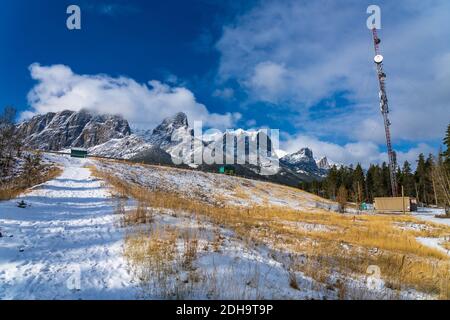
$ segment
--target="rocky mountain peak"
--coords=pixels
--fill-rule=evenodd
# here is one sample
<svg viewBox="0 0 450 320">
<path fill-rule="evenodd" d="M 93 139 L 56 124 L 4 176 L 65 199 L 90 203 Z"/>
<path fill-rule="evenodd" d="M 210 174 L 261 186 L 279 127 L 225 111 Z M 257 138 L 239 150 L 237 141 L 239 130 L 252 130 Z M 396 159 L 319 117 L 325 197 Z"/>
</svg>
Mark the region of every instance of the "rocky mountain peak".
<svg viewBox="0 0 450 320">
<path fill-rule="evenodd" d="M 280 159 L 280 162 L 287 166 L 296 172 L 318 172 L 319 169 L 314 159 L 312 150 L 308 148 L 303 148 L 298 151 L 292 154 L 288 154 Z"/>
<path fill-rule="evenodd" d="M 153 131 L 148 141 L 148 142 L 161 148 L 165 150 L 169 149 L 180 142 L 193 135 L 193 130 L 189 127 L 188 122 L 187 116 L 184 112 L 180 112 L 172 116 L 164 119 L 161 124 L 156 127 Z"/>
<path fill-rule="evenodd" d="M 23 136 L 28 147 L 43 150 L 59 150 L 72 147 L 79 147 L 88 148 L 105 142 L 115 138 L 122 138 L 130 134 L 130 128 L 128 122 L 119 115 L 101 115 L 92 113 L 87 110 L 75 111 L 65 110 L 57 113 L 49 113 L 35 116 L 31 119 L 23 122 L 17 126 L 18 134 Z"/>
<path fill-rule="evenodd" d="M 329 170 L 331 167 L 328 161 L 327 157 L 323 157 L 317 161 L 317 165 L 319 168 L 320 169 Z"/>
<path fill-rule="evenodd" d="M 186 114 L 182 112 L 178 112 L 173 116 L 165 118 L 160 125 L 153 130 L 154 133 L 163 132 L 171 132 L 179 128 L 186 128 L 189 126 L 188 123 L 187 115 Z"/>
<path fill-rule="evenodd" d="M 284 159 L 292 164 L 301 163 L 309 163 L 313 162 L 315 163 L 312 150 L 308 148 L 303 148 L 298 151 L 294 153 L 285 156 Z"/>
</svg>

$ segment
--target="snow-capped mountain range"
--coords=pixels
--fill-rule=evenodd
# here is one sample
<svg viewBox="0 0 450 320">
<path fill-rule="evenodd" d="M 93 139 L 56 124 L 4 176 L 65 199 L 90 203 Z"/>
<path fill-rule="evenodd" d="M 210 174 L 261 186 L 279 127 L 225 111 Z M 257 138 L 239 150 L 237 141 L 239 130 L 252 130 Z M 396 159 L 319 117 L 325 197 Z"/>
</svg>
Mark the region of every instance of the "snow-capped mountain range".
<svg viewBox="0 0 450 320">
<path fill-rule="evenodd" d="M 322 158 L 318 161 L 314 159 L 312 150 L 308 148 L 303 148 L 298 151 L 294 153 L 286 155 L 280 159 L 280 163 L 281 163 L 298 173 L 315 174 L 319 176 L 325 175 L 327 170 L 330 168 L 326 157 Z"/>
<path fill-rule="evenodd" d="M 85 110 L 77 112 L 67 110 L 56 113 L 51 112 L 43 115 L 34 116 L 33 118 L 18 125 L 17 130 L 17 134 L 25 138 L 26 144 L 32 148 L 42 150 L 59 150 L 71 147 L 80 147 L 89 148 L 106 142 L 112 139 L 119 139 L 129 135 L 131 133 L 128 121 L 117 115 L 100 115 L 91 113 Z"/>
<path fill-rule="evenodd" d="M 239 143 L 245 144 L 246 158 L 244 164 L 236 165 L 238 173 L 248 177 L 270 176 L 270 180 L 297 186 L 299 181 L 315 179 L 323 177 L 331 167 L 326 157 L 320 159 L 316 161 L 313 156 L 313 152 L 308 148 L 302 148 L 297 152 L 278 158 L 279 152 L 272 152 L 272 145 L 269 137 L 267 137 L 267 156 L 258 156 L 257 160 L 250 158 L 249 145 L 260 146 L 255 142 L 265 138 L 262 131 L 248 131 L 240 129 L 222 134 L 216 134 L 199 138 L 194 136 L 194 131 L 189 125 L 187 115 L 181 112 L 163 120 L 161 124 L 152 130 L 131 130 L 127 120 L 117 115 L 98 115 L 85 110 L 77 112 L 65 110 L 61 112 L 38 115 L 27 121 L 20 123 L 17 127 L 18 134 L 24 137 L 27 145 L 32 148 L 47 151 L 54 151 L 63 150 L 73 147 L 82 147 L 88 149 L 89 153 L 93 155 L 134 160 L 155 163 L 173 164 L 174 160 L 178 159 L 177 164 L 182 162 L 187 163 L 206 148 L 218 150 L 216 144 L 223 143 L 223 153 L 227 156 L 231 150 L 227 148 L 226 141 L 234 141 L 233 154 L 236 160 L 236 148 Z M 218 168 L 214 165 L 204 165 L 188 164 L 201 170 L 214 171 Z"/>
</svg>

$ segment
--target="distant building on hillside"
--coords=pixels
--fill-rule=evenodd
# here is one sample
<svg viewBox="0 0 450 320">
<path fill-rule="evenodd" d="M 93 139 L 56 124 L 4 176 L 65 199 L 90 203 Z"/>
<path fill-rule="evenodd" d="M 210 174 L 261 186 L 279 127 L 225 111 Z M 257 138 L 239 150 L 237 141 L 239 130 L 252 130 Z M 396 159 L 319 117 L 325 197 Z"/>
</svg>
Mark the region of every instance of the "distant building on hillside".
<svg viewBox="0 0 450 320">
<path fill-rule="evenodd" d="M 235 170 L 234 166 L 230 165 L 224 165 L 219 168 L 219 173 L 230 175 L 234 175 L 236 173 Z"/>
<path fill-rule="evenodd" d="M 415 198 L 405 197 L 379 197 L 374 199 L 374 206 L 376 211 L 380 212 L 391 213 L 395 213 L 410 212 L 417 211 L 417 202 Z"/>
<path fill-rule="evenodd" d="M 86 149 L 82 148 L 71 148 L 71 157 L 82 158 L 86 158 L 88 154 L 88 151 Z"/>
</svg>

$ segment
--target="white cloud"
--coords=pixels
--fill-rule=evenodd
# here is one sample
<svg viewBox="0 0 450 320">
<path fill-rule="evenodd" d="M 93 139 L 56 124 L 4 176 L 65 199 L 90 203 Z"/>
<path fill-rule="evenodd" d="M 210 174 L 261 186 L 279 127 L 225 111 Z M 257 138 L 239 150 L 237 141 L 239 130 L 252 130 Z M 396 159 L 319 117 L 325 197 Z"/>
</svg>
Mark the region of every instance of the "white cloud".
<svg viewBox="0 0 450 320">
<path fill-rule="evenodd" d="M 28 101 L 33 110 L 22 113 L 22 117 L 29 117 L 34 114 L 38 113 L 57 112 L 67 109 L 76 111 L 85 108 L 99 113 L 120 114 L 136 126 L 147 128 L 152 128 L 159 124 L 165 117 L 171 116 L 180 111 L 185 112 L 188 116 L 189 121 L 203 121 L 205 125 L 222 129 L 231 128 L 241 115 L 237 113 L 230 113 L 224 114 L 210 113 L 204 105 L 197 102 L 192 92 L 182 87 L 172 87 L 155 80 L 149 81 L 148 85 L 139 83 L 129 77 L 119 77 L 115 78 L 104 74 L 94 75 L 79 75 L 73 72 L 68 66 L 60 65 L 42 66 L 36 63 L 30 66 L 31 77 L 38 82 L 28 94 Z"/>
<path fill-rule="evenodd" d="M 225 87 L 227 88 L 221 89 L 217 89 L 213 92 L 213 96 L 215 97 L 219 97 L 226 100 L 231 99 L 234 97 L 234 90 L 231 88 Z"/>
<path fill-rule="evenodd" d="M 292 119 L 308 132 L 313 131 L 318 135 L 338 135 L 350 141 L 366 141 L 378 144 L 384 143 L 384 130 L 379 112 L 376 77 L 372 58 L 374 54 L 370 32 L 366 27 L 366 7 L 372 3 L 368 0 L 328 1 L 323 0 L 311 1 L 269 1 L 264 1 L 229 25 L 225 27 L 222 37 L 216 45 L 221 54 L 219 77 L 224 80 L 235 78 L 249 94 L 252 100 L 267 101 L 280 105 L 290 105 L 299 115 L 298 120 L 290 115 Z M 387 76 L 387 87 L 391 110 L 392 132 L 394 142 L 407 141 L 418 143 L 441 138 L 450 118 L 450 41 L 450 2 L 446 0 L 427 1 L 413 0 L 409 1 L 380 1 L 383 28 L 380 32 Z M 325 98 L 333 97 L 336 92 L 346 92 L 345 96 L 352 103 L 345 106 L 344 112 L 313 119 L 308 117 L 310 107 Z M 337 108 L 344 109 L 338 103 Z"/>
<path fill-rule="evenodd" d="M 315 158 L 320 158 L 326 156 L 334 162 L 347 165 L 359 163 L 366 168 L 371 164 L 381 163 L 388 160 L 387 154 L 381 151 L 378 145 L 372 142 L 366 142 L 348 143 L 341 146 L 337 144 L 320 140 L 314 137 L 305 135 L 298 135 L 294 136 L 287 136 L 281 143 L 283 149 L 290 153 L 296 152 L 304 147 L 309 147 L 313 152 Z M 414 166 L 418 156 L 421 153 L 427 154 L 435 152 L 434 148 L 424 143 L 423 142 L 405 152 L 397 152 L 397 161 L 401 166 L 405 160 L 409 161 Z"/>
<path fill-rule="evenodd" d="M 287 87 L 286 78 L 287 74 L 287 70 L 281 65 L 268 61 L 266 61 L 256 65 L 247 85 L 254 91 L 257 92 L 261 100 L 264 100 L 270 102 L 276 102 L 279 95 L 283 93 Z"/>
</svg>

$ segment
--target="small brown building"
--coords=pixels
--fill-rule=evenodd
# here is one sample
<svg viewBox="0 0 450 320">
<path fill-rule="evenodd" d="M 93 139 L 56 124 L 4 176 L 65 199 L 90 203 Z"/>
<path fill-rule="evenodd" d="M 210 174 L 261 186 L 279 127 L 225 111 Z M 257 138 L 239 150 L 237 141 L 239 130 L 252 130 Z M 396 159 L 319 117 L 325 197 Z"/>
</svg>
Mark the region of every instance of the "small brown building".
<svg viewBox="0 0 450 320">
<path fill-rule="evenodd" d="M 374 207 L 376 211 L 381 212 L 385 212 L 389 213 L 390 212 L 395 213 L 410 212 L 417 211 L 417 202 L 415 198 L 405 197 L 380 197 L 374 199 Z"/>
</svg>

